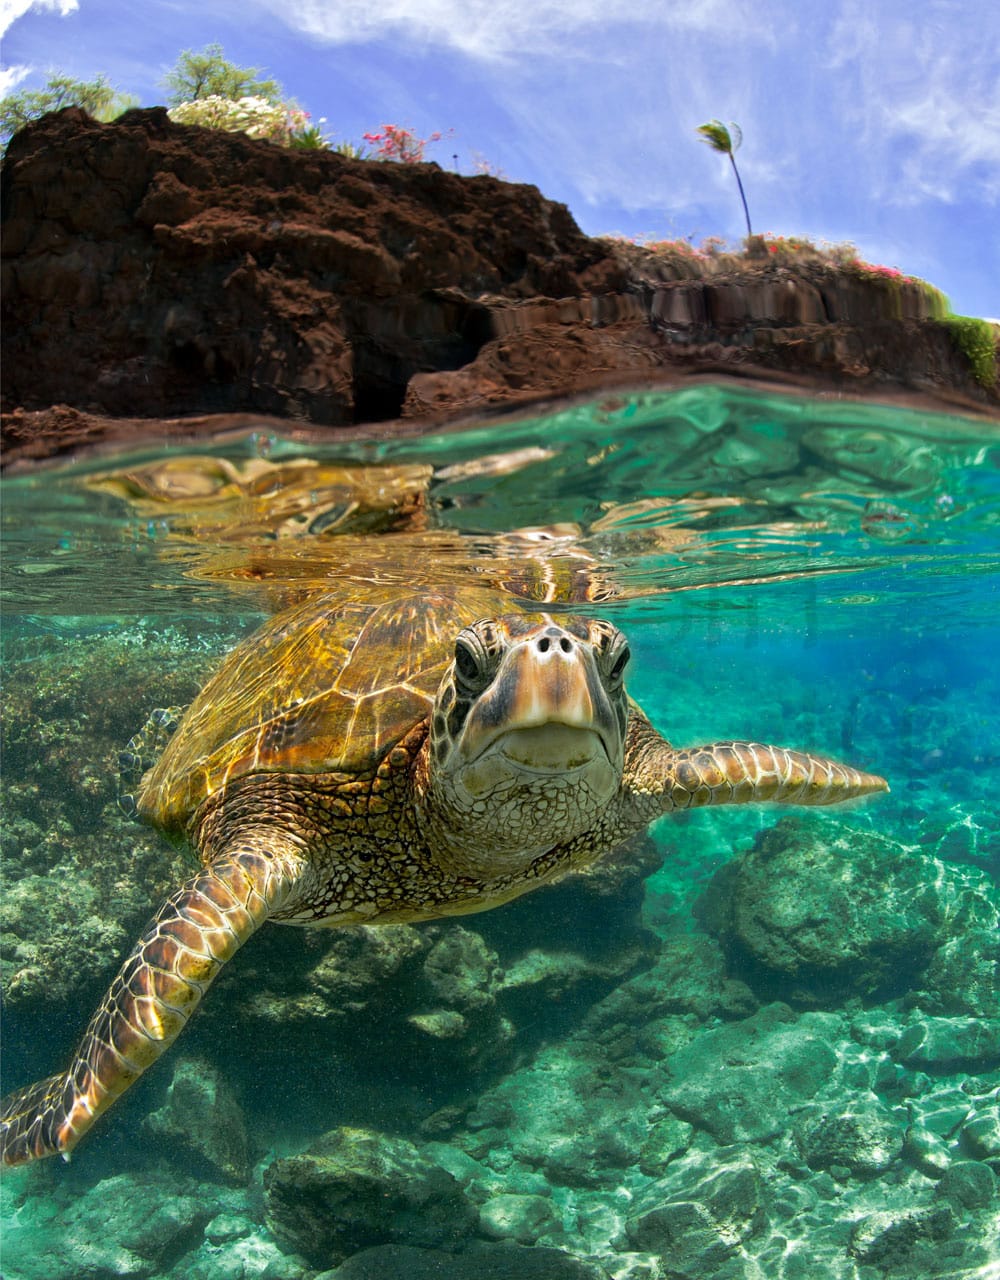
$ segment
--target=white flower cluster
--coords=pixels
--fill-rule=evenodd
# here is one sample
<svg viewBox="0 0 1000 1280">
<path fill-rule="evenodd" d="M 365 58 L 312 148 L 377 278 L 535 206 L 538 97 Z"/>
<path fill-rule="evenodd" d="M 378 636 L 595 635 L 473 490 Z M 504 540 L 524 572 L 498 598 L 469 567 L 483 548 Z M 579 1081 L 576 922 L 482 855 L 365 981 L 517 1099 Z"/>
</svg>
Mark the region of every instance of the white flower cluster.
<svg viewBox="0 0 1000 1280">
<path fill-rule="evenodd" d="M 301 109 L 273 103 L 261 97 L 248 96 L 234 101 L 214 94 L 172 108 L 169 112 L 170 119 L 178 123 L 243 132 L 252 138 L 263 139 L 286 145 L 307 127 L 308 114 Z"/>
</svg>

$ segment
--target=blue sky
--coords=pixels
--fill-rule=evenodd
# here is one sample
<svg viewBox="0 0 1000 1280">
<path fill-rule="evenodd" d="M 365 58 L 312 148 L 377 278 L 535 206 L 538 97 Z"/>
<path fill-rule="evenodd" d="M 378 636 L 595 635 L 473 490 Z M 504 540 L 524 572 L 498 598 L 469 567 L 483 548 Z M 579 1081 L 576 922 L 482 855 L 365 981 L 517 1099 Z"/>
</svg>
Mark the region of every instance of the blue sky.
<svg viewBox="0 0 1000 1280">
<path fill-rule="evenodd" d="M 354 140 L 384 122 L 451 133 L 428 156 L 471 173 L 477 153 L 512 180 L 536 183 L 547 196 L 565 202 L 584 231 L 669 238 L 742 237 L 743 215 L 728 162 L 697 140 L 696 126 L 713 117 L 740 122 L 745 139 L 738 156 L 755 230 L 856 244 L 865 258 L 924 277 L 944 290 L 959 313 L 1000 316 L 1000 4 L 993 0 L 507 0 L 120 0 L 0 0 L 4 87 L 40 87 L 51 69 L 88 79 L 101 72 L 148 106 L 163 100 L 162 78 L 182 50 L 219 42 L 232 62 L 265 68 L 338 139 Z"/>
</svg>

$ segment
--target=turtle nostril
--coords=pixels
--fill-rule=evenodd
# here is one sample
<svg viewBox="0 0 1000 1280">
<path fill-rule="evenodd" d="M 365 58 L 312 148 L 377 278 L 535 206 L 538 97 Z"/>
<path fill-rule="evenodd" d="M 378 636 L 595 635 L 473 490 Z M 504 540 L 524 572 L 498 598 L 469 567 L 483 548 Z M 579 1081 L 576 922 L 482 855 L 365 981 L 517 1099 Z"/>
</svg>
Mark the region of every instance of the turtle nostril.
<svg viewBox="0 0 1000 1280">
<path fill-rule="evenodd" d="M 546 654 L 553 650 L 555 644 L 565 654 L 573 653 L 574 643 L 571 637 L 560 633 L 556 628 L 550 628 L 548 632 L 538 637 L 535 641 L 538 653 Z"/>
</svg>

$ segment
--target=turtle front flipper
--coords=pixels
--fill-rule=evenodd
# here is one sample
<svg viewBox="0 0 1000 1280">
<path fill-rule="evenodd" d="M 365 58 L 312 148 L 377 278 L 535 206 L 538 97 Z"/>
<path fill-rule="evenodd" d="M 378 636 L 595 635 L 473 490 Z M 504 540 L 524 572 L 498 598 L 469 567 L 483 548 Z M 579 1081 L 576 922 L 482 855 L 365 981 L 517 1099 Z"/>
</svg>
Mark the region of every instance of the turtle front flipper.
<svg viewBox="0 0 1000 1280">
<path fill-rule="evenodd" d="M 176 729 L 184 710 L 183 706 L 154 709 L 141 729 L 131 738 L 118 756 L 117 801 L 120 808 L 130 819 L 138 816 L 135 794 L 145 773 L 153 764 Z"/>
<path fill-rule="evenodd" d="M 628 779 L 633 801 L 645 820 L 669 812 L 708 805 L 766 802 L 811 806 L 829 805 L 889 790 L 887 780 L 819 755 L 752 742 L 721 742 L 695 748 L 677 749 L 668 744 L 642 716 L 632 716 L 627 757 L 635 763 Z"/>
<path fill-rule="evenodd" d="M 667 772 L 666 811 L 708 805 L 768 802 L 810 806 L 824 806 L 889 790 L 888 783 L 880 776 L 861 771 L 823 756 L 752 742 L 732 741 L 675 752 Z"/>
<path fill-rule="evenodd" d="M 0 1105 L 0 1143 L 4 1165 L 15 1165 L 60 1152 L 65 1158 L 100 1116 L 175 1040 L 219 970 L 272 912 L 286 902 L 295 885 L 300 863 L 293 853 L 275 856 L 263 845 L 245 844 L 210 863 L 166 900 L 124 962 L 81 1039 L 68 1070 L 10 1094 Z"/>
</svg>

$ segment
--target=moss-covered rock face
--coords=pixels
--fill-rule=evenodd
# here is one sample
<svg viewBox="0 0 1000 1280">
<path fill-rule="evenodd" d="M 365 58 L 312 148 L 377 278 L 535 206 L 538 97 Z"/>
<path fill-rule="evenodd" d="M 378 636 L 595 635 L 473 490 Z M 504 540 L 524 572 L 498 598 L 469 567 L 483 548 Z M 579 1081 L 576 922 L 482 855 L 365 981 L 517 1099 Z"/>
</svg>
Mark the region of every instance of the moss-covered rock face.
<svg viewBox="0 0 1000 1280">
<path fill-rule="evenodd" d="M 937 984 L 953 970 L 964 994 L 952 996 L 946 988 L 937 1000 L 977 1003 L 989 964 L 960 953 L 960 939 L 970 933 L 995 932 L 1000 916 L 1000 897 L 983 874 L 940 862 L 886 837 L 838 823 L 787 819 L 761 834 L 752 850 L 720 870 L 711 883 L 700 906 L 701 915 L 754 986 L 767 995 L 814 1004 L 830 1003 L 848 995 L 899 995 L 919 985 L 940 947 L 949 949 L 933 970 Z"/>
<path fill-rule="evenodd" d="M 951 316 L 945 320 L 945 324 L 955 344 L 967 359 L 978 382 L 988 390 L 996 390 L 998 376 L 998 348 L 1000 344 L 1000 325 L 978 318 L 963 316 Z"/>
</svg>

